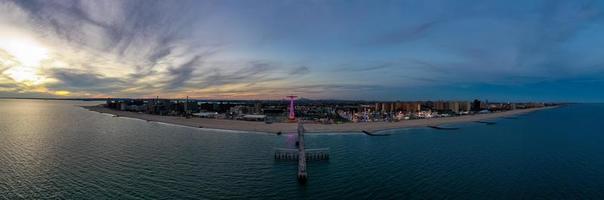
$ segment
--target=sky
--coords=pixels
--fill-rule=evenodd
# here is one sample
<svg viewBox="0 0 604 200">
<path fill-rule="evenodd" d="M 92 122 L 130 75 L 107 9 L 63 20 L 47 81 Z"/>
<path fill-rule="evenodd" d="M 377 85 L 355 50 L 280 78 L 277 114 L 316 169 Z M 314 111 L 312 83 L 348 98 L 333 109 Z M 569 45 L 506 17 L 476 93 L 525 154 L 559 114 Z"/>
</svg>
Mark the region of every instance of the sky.
<svg viewBox="0 0 604 200">
<path fill-rule="evenodd" d="M 492 0 L 488 1 L 450 0 L 377 1 L 299 0 L 220 1 L 86 0 L 79 1 L 59 0 L 48 1 L 18 0 L 0 0 L 0 97 L 69 97 L 73 98 L 114 97 L 146 98 L 158 96 L 168 98 L 249 99 L 281 99 L 288 94 L 314 99 L 395 100 L 470 100 L 476 98 L 494 101 L 551 101 L 604 102 L 604 2 L 595 0 Z"/>
</svg>

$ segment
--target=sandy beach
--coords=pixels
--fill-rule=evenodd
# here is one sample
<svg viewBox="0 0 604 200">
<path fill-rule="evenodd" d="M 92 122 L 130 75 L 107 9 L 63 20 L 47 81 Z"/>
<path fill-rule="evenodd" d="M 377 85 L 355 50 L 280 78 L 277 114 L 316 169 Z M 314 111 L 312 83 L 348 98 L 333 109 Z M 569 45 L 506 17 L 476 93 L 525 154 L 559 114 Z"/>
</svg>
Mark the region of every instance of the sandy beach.
<svg viewBox="0 0 604 200">
<path fill-rule="evenodd" d="M 385 130 L 405 128 L 433 126 L 438 126 L 446 124 L 450 124 L 477 121 L 481 121 L 503 117 L 519 115 L 544 109 L 554 108 L 556 107 L 546 107 L 542 108 L 523 109 L 485 114 L 469 115 L 452 117 L 425 119 L 407 120 L 396 122 L 379 122 L 357 123 L 329 124 L 306 123 L 304 126 L 307 132 L 311 133 L 324 132 L 322 133 L 333 132 L 359 132 L 363 131 L 373 132 Z M 282 132 L 284 133 L 295 132 L 296 128 L 296 123 L 277 123 L 267 124 L 263 122 L 219 119 L 197 118 L 189 118 L 173 116 L 163 116 L 124 111 L 113 110 L 100 106 L 84 106 L 83 108 L 93 111 L 115 115 L 121 117 L 127 117 L 150 121 L 160 122 L 200 128 L 222 129 L 229 130 L 248 131 L 272 133 Z"/>
</svg>

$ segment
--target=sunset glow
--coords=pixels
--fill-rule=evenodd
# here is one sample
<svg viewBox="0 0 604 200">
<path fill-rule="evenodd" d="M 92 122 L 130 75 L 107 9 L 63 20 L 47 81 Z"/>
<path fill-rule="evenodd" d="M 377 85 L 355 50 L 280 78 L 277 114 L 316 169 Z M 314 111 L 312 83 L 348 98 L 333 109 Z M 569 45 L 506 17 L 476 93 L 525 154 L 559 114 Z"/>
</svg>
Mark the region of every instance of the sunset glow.
<svg viewBox="0 0 604 200">
<path fill-rule="evenodd" d="M 234 99 L 249 98 L 253 99 L 278 98 L 294 93 L 304 98 L 400 100 L 411 99 L 466 99 L 480 96 L 494 100 L 570 100 L 597 101 L 604 98 L 591 90 L 604 87 L 604 69 L 601 52 L 604 30 L 603 3 L 598 1 L 535 1 L 531 3 L 519 1 L 474 2 L 460 8 L 457 2 L 427 1 L 398 1 L 370 6 L 364 1 L 357 2 L 315 1 L 302 4 L 278 1 L 261 5 L 245 1 L 236 3 L 201 1 L 185 1 L 177 3 L 166 1 L 153 1 L 142 7 L 135 1 L 35 1 L 1 1 L 0 9 L 0 96 L 62 97 L 67 90 L 72 97 L 151 97 L 156 96 Z M 47 88 L 42 93 L 31 88 Z"/>
<path fill-rule="evenodd" d="M 36 85 L 42 83 L 44 78 L 39 70 L 42 61 L 49 58 L 47 49 L 29 39 L 15 38 L 0 38 L 0 49 L 6 51 L 6 58 L 0 58 L 1 59 L 5 59 L 8 66 L 10 62 L 10 67 L 3 73 L 17 82 L 29 85 Z"/>
</svg>

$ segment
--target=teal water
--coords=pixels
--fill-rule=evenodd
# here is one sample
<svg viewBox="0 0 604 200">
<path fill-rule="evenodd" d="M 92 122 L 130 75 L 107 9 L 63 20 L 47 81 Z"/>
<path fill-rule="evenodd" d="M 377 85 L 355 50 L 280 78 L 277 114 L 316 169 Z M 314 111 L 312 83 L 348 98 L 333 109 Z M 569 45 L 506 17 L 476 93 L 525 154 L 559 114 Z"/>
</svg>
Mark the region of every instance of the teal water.
<svg viewBox="0 0 604 200">
<path fill-rule="evenodd" d="M 604 139 L 601 115 L 604 111 L 604 104 L 578 104 L 526 114 L 514 119 L 498 119 L 496 126 L 473 123 L 453 125 L 463 128 L 453 131 L 447 131 L 424 128 L 397 130 L 389 137 L 372 137 L 361 134 L 329 134 L 307 135 L 307 147 L 330 147 L 331 159 L 325 162 L 310 162 L 308 166 L 309 180 L 306 186 L 299 186 L 296 180 L 296 163 L 273 160 L 273 148 L 291 145 L 287 136 L 198 129 L 125 118 L 118 118 L 85 110 L 75 105 L 96 104 L 92 102 L 20 100 L 0 100 L 0 199 L 38 199 L 42 198 L 91 199 L 315 199 L 401 199 L 405 198 L 454 199 L 604 199 Z"/>
</svg>

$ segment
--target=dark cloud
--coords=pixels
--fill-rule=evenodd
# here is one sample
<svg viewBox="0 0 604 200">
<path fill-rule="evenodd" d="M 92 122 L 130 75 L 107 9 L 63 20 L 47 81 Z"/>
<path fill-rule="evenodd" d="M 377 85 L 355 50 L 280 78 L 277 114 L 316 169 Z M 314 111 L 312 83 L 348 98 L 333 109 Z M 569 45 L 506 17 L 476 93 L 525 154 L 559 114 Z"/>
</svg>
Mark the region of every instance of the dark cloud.
<svg viewBox="0 0 604 200">
<path fill-rule="evenodd" d="M 130 73 L 128 76 L 133 82 L 137 82 L 139 79 L 153 75 L 157 74 L 157 71 L 153 70 L 152 67 L 144 66 L 142 66 L 138 65 L 140 66 L 135 66 L 135 71 L 134 73 Z"/>
<path fill-rule="evenodd" d="M 230 84 L 243 83 L 247 83 L 251 85 L 262 82 L 278 80 L 283 79 L 279 77 L 272 77 L 270 76 L 274 71 L 277 67 L 267 62 L 257 61 L 253 61 L 246 64 L 246 66 L 238 70 L 234 71 L 228 71 L 221 68 L 214 68 L 209 70 L 204 73 L 203 80 L 198 83 L 202 86 L 218 86 Z"/>
<path fill-rule="evenodd" d="M 162 47 L 164 48 L 157 48 L 159 49 L 155 51 L 150 54 L 148 58 L 148 61 L 153 64 L 156 64 L 158 60 L 159 60 L 166 57 L 167 56 L 172 52 L 172 49 L 167 47 Z"/>
<path fill-rule="evenodd" d="M 243 93 L 257 93 L 276 96 L 294 94 L 303 94 L 310 95 L 316 97 L 319 95 L 324 95 L 328 94 L 331 96 L 338 94 L 350 93 L 351 92 L 360 93 L 364 93 L 375 90 L 383 89 L 384 87 L 377 85 L 348 84 L 300 84 L 302 85 L 282 86 L 272 86 L 268 87 L 264 86 L 253 86 L 242 88 L 224 89 L 220 89 L 214 90 L 210 93 L 214 96 L 228 96 L 234 94 Z"/>
<path fill-rule="evenodd" d="M 304 66 L 301 66 L 294 68 L 290 71 L 290 75 L 294 75 L 298 76 L 305 75 L 309 73 L 310 73 L 310 71 L 308 67 Z"/>
<path fill-rule="evenodd" d="M 127 50 L 132 50 L 133 46 L 141 45 L 137 43 L 141 38 L 151 40 L 154 48 L 150 54 L 149 59 L 152 63 L 157 60 L 169 54 L 171 46 L 175 43 L 187 37 L 191 31 L 191 26 L 194 22 L 195 18 L 189 15 L 193 8 L 187 8 L 186 4 L 178 4 L 159 1 L 143 1 L 139 2 L 128 2 L 123 9 L 128 11 L 127 19 L 117 27 L 113 27 L 108 29 L 111 40 L 115 48 L 115 52 L 121 55 L 125 54 Z M 161 13 L 172 12 L 180 14 L 175 15 L 166 15 Z"/>
<path fill-rule="evenodd" d="M 342 64 L 337 68 L 332 71 L 336 72 L 363 72 L 380 70 L 395 67 L 401 63 L 389 62 L 379 62 L 375 61 L 377 62 L 358 62 Z"/>
<path fill-rule="evenodd" d="M 407 75 L 399 75 L 399 77 L 406 79 L 415 81 L 420 82 L 424 84 L 431 83 L 437 83 L 442 80 L 438 79 L 432 78 L 421 76 L 419 77 Z"/>
<path fill-rule="evenodd" d="M 177 89 L 185 85 L 186 82 L 190 80 L 193 76 L 193 73 L 196 69 L 198 67 L 202 64 L 202 56 L 198 56 L 200 55 L 194 57 L 187 62 L 177 67 L 169 68 L 168 71 L 168 75 L 169 75 L 171 79 L 166 83 L 165 88 L 170 90 L 175 89 Z"/>
<path fill-rule="evenodd" d="M 83 43 L 87 42 L 81 38 L 81 25 L 85 23 L 104 28 L 110 29 L 111 27 L 93 19 L 79 7 L 79 1 L 72 0 L 56 1 L 30 0 L 25 0 L 23 1 L 16 1 L 14 2 L 23 9 L 28 11 L 35 23 L 42 28 L 51 28 L 58 35 L 63 37 L 69 41 Z"/>
<path fill-rule="evenodd" d="M 69 90 L 84 91 L 109 92 L 114 92 L 117 90 L 125 88 L 125 81 L 115 78 L 106 77 L 100 74 L 98 74 L 82 71 L 70 69 L 52 69 L 48 74 L 53 78 L 59 80 L 59 84 L 53 84 L 49 85 L 49 88 L 65 89 Z"/>
<path fill-rule="evenodd" d="M 366 43 L 366 45 L 396 45 L 416 40 L 426 36 L 429 30 L 441 23 L 441 21 L 434 20 L 434 21 L 425 22 L 415 26 L 411 27 L 403 27 L 395 31 L 393 31 L 375 38 L 372 40 Z"/>
<path fill-rule="evenodd" d="M 194 9 L 187 4 L 175 3 L 160 1 L 140 1 L 136 0 L 126 1 L 83 2 L 74 0 L 56 1 L 25 0 L 14 2 L 30 14 L 38 29 L 45 32 L 49 30 L 66 42 L 89 47 L 104 52 L 111 52 L 121 56 L 127 56 L 133 54 L 147 53 L 148 60 L 144 63 L 146 66 L 155 64 L 159 60 L 169 55 L 174 47 L 184 43 L 190 43 L 191 46 L 196 45 L 192 40 L 203 40 L 200 38 L 190 39 L 190 35 L 192 31 L 192 26 L 199 17 Z M 94 16 L 84 5 L 99 7 L 100 12 L 104 10 L 119 10 L 123 11 L 124 16 L 112 16 L 108 13 L 100 13 L 105 16 Z M 164 13 L 179 13 L 169 15 Z M 99 43 L 99 37 L 104 39 Z M 185 38 L 189 38 L 190 40 L 185 42 Z M 105 5 L 97 5 L 105 3 Z"/>
<path fill-rule="evenodd" d="M 303 93 L 322 92 L 334 92 L 353 91 L 357 91 L 370 90 L 382 88 L 382 86 L 376 85 L 353 84 L 311 84 L 309 85 L 298 85 L 288 88 L 287 89 L 291 91 Z"/>
<path fill-rule="evenodd" d="M 5 83 L 0 83 L 0 88 L 14 88 L 15 86 L 15 84 Z"/>
</svg>

